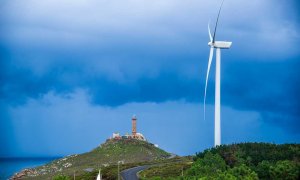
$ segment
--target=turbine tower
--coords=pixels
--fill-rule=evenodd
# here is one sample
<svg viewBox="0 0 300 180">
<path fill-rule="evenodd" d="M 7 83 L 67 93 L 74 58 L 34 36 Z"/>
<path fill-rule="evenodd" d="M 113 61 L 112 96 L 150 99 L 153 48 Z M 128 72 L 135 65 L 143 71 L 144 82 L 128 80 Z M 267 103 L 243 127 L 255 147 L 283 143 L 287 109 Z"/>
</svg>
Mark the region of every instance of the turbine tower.
<svg viewBox="0 0 300 180">
<path fill-rule="evenodd" d="M 218 22 L 220 14 L 224 0 L 223 0 L 219 9 L 218 15 L 215 26 L 213 37 L 212 36 L 210 30 L 209 23 L 208 26 L 208 30 L 210 41 L 208 44 L 210 47 L 210 51 L 207 70 L 205 87 L 204 98 L 204 120 L 205 118 L 205 108 L 206 98 L 207 88 L 208 78 L 212 61 L 214 52 L 214 49 L 216 49 L 216 64 L 215 85 L 215 112 L 214 133 L 214 146 L 219 146 L 221 143 L 221 119 L 220 115 L 221 109 L 221 101 L 220 103 L 221 95 L 220 91 L 221 83 L 221 49 L 229 49 L 231 46 L 232 42 L 222 41 L 215 41 Z"/>
</svg>

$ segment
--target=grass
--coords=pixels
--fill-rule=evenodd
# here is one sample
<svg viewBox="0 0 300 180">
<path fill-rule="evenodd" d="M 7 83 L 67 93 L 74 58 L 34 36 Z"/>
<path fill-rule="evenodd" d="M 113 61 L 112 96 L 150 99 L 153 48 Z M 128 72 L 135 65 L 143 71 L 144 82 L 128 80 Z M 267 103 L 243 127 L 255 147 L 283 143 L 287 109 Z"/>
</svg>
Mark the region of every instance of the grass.
<svg viewBox="0 0 300 180">
<path fill-rule="evenodd" d="M 179 179 L 182 174 L 184 175 L 185 171 L 190 168 L 192 163 L 192 159 L 189 157 L 181 157 L 183 158 L 178 158 L 176 162 L 175 158 L 173 161 L 167 161 L 163 163 L 159 164 L 153 166 L 148 169 L 141 172 L 139 174 L 140 179 L 144 180 L 161 179 L 175 179 L 179 177 Z"/>
<path fill-rule="evenodd" d="M 141 141 L 133 139 L 123 139 L 121 140 L 110 140 L 89 152 L 83 154 L 68 156 L 51 162 L 43 166 L 38 167 L 33 170 L 37 174 L 33 176 L 27 176 L 23 179 L 41 179 L 45 180 L 50 179 L 58 175 L 65 175 L 73 178 L 74 171 L 76 175 L 76 179 L 92 179 L 96 177 L 99 169 L 101 167 L 104 179 L 115 179 L 117 176 L 117 161 L 123 161 L 124 163 L 120 168 L 120 170 L 126 169 L 140 165 L 142 165 L 160 162 L 164 160 L 170 156 L 170 154 L 161 149 L 157 148 L 152 144 L 145 141 Z"/>
</svg>

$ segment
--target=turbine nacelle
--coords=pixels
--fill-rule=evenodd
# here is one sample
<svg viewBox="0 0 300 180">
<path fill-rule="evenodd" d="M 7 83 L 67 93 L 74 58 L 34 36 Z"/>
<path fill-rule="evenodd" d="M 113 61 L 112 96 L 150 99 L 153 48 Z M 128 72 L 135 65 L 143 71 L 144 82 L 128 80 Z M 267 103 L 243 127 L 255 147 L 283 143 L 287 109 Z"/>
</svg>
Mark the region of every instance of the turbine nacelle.
<svg viewBox="0 0 300 180">
<path fill-rule="evenodd" d="M 216 41 L 213 43 L 214 42 L 209 42 L 208 45 L 209 46 L 216 48 L 225 49 L 229 49 L 231 47 L 232 43 L 233 42 L 221 41 Z"/>
</svg>

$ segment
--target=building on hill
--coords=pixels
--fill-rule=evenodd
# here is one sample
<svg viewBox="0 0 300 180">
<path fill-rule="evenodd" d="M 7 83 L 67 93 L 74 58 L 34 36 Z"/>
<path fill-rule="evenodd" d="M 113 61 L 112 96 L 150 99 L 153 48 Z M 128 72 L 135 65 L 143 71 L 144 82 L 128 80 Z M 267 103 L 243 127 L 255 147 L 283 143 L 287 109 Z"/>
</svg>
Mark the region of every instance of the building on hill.
<svg viewBox="0 0 300 180">
<path fill-rule="evenodd" d="M 132 134 L 130 134 L 126 133 L 125 135 L 121 136 L 120 133 L 116 132 L 118 133 L 113 133 L 113 134 L 112 138 L 109 138 L 114 140 L 125 139 L 135 139 L 139 140 L 146 141 L 146 139 L 143 135 L 142 133 L 137 132 L 137 120 L 136 115 L 133 115 L 132 120 Z"/>
<path fill-rule="evenodd" d="M 117 133 L 113 133 L 113 138 L 116 139 L 121 139 L 120 133 L 116 132 Z"/>
</svg>

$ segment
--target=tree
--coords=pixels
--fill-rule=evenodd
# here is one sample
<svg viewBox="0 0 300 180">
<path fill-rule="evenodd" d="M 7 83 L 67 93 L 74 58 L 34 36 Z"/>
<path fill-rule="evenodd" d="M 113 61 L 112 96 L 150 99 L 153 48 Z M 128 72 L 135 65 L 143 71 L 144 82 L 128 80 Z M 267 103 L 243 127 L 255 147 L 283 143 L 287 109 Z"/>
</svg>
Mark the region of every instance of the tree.
<svg viewBox="0 0 300 180">
<path fill-rule="evenodd" d="M 269 171 L 270 173 L 271 179 L 276 179 L 293 180 L 297 180 L 299 177 L 299 165 L 297 166 L 294 162 L 287 160 L 283 160 L 285 161 L 278 161 L 275 166 L 271 166 Z"/>
<path fill-rule="evenodd" d="M 238 179 L 239 180 L 258 180 L 258 177 L 256 173 L 247 166 L 245 164 L 241 164 L 243 165 L 237 166 L 229 170 L 228 169 L 228 173 L 232 175 Z"/>
<path fill-rule="evenodd" d="M 272 164 L 268 161 L 267 161 L 263 160 L 265 161 L 260 162 L 255 169 L 256 173 L 257 173 L 259 178 L 262 179 L 271 179 L 269 171 L 270 171 L 270 168 Z"/>
<path fill-rule="evenodd" d="M 209 177 L 208 174 L 216 174 L 209 176 L 215 179 L 232 179 L 236 178 L 239 179 L 252 178 L 257 179 L 258 176 L 261 179 L 300 179 L 300 144 L 283 144 L 279 145 L 267 143 L 238 143 L 240 144 L 223 145 L 212 148 L 196 154 L 195 162 L 190 171 L 194 177 Z M 217 154 L 225 161 L 227 170 L 224 171 L 217 166 L 209 165 L 205 159 L 210 156 L 214 156 Z M 208 169 L 212 167 L 212 170 Z"/>
<path fill-rule="evenodd" d="M 201 158 L 196 161 L 189 170 L 188 173 L 189 175 L 203 177 L 212 177 L 217 175 L 217 173 L 222 172 L 226 170 L 226 164 L 225 162 L 220 155 L 216 154 L 211 154 L 213 153 L 209 152 L 204 155 L 204 158 Z"/>
<path fill-rule="evenodd" d="M 237 180 L 237 178 L 233 175 L 227 171 L 219 173 L 218 174 L 215 178 L 217 180 Z"/>
</svg>

